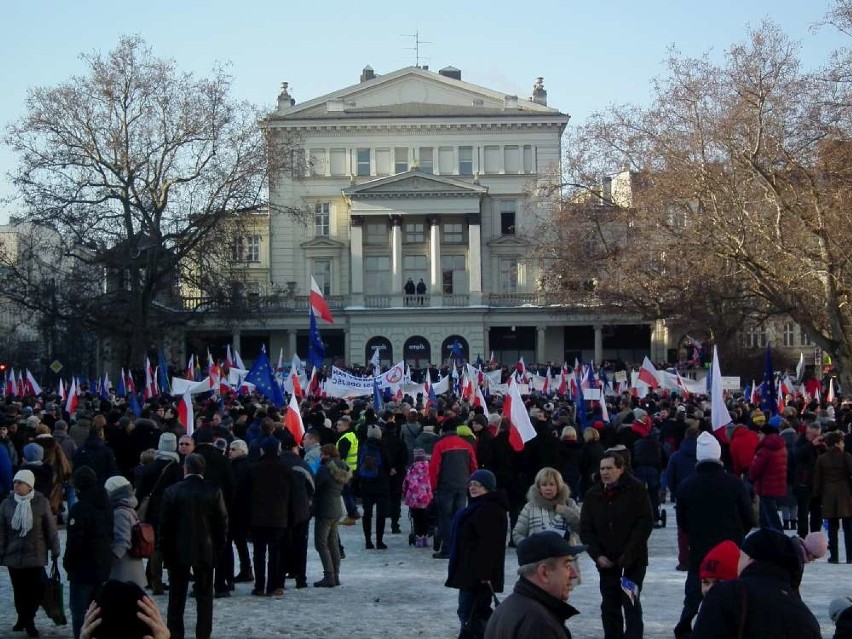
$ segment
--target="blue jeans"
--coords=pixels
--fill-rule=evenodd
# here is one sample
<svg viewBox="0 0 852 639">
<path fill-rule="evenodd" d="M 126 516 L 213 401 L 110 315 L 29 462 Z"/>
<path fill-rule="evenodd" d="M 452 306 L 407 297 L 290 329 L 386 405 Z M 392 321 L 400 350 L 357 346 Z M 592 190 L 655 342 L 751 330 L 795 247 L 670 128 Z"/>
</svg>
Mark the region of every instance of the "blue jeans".
<svg viewBox="0 0 852 639">
<path fill-rule="evenodd" d="M 67 503 L 68 513 L 70 513 L 71 508 L 77 503 L 78 499 L 76 489 L 69 482 L 65 486 L 65 495 Z"/>
<path fill-rule="evenodd" d="M 344 485 L 342 492 L 342 496 L 347 516 L 353 519 L 357 518 L 358 514 L 356 502 L 352 492 L 351 482 Z"/>
<path fill-rule="evenodd" d="M 439 517 L 439 537 L 441 541 L 441 553 L 449 553 L 453 520 L 456 513 L 467 505 L 467 490 L 464 488 L 454 490 L 452 489 L 443 489 L 439 488 L 434 497 L 438 509 Z"/>
<path fill-rule="evenodd" d="M 759 509 L 759 523 L 761 528 L 768 528 L 779 531 L 783 530 L 782 522 L 778 512 L 776 498 L 770 497 L 760 496 Z"/>
<path fill-rule="evenodd" d="M 90 584 L 77 584 L 71 583 L 69 587 L 69 606 L 71 613 L 73 635 L 74 639 L 79 639 L 84 618 L 89 605 L 94 599 L 97 586 Z"/>
</svg>

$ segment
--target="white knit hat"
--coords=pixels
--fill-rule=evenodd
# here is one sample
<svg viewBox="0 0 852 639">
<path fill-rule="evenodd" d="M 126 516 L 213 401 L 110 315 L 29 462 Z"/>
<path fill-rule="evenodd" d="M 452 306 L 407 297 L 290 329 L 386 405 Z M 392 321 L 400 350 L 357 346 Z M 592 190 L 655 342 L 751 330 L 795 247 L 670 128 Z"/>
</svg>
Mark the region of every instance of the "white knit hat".
<svg viewBox="0 0 852 639">
<path fill-rule="evenodd" d="M 123 476 L 118 475 L 108 478 L 105 483 L 104 488 L 106 489 L 107 493 L 111 493 L 125 486 L 130 486 L 130 482 Z"/>
<path fill-rule="evenodd" d="M 697 440 L 696 457 L 697 462 L 706 461 L 715 461 L 717 462 L 721 460 L 721 445 L 715 436 L 705 431 L 700 434 Z"/>
<path fill-rule="evenodd" d="M 14 476 L 13 481 L 21 482 L 27 484 L 30 488 L 34 488 L 35 478 L 33 472 L 29 470 L 23 469 L 25 470 L 19 470 Z"/>
</svg>

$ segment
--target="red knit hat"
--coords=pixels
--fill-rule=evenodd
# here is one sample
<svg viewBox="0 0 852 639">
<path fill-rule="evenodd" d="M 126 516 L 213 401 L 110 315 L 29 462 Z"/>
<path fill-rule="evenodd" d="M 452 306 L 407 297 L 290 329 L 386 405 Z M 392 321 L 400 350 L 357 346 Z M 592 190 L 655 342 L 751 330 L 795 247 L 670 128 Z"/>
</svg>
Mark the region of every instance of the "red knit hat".
<svg viewBox="0 0 852 639">
<path fill-rule="evenodd" d="M 699 575 L 701 579 L 710 578 L 708 579 L 726 580 L 735 579 L 737 575 L 738 564 L 740 555 L 740 550 L 736 543 L 729 540 L 720 543 L 708 552 L 700 566 Z"/>
</svg>

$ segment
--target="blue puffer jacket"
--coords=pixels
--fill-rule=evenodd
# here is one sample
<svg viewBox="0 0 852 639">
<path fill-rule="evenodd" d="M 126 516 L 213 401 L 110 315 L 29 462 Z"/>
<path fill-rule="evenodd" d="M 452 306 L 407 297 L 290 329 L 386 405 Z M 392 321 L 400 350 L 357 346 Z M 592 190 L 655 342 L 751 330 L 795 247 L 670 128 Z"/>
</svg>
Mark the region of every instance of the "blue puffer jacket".
<svg viewBox="0 0 852 639">
<path fill-rule="evenodd" d="M 680 447 L 670 458 L 668 464 L 666 472 L 666 485 L 672 494 L 676 494 L 677 489 L 680 483 L 681 483 L 694 472 L 697 461 L 696 457 L 697 439 L 688 439 L 684 438 Z"/>
</svg>

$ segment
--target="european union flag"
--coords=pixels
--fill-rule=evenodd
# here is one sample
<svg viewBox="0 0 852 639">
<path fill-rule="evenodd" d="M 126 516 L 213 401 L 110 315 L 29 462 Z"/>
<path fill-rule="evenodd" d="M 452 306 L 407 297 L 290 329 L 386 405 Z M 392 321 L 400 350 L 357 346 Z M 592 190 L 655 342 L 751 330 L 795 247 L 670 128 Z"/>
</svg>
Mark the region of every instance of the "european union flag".
<svg viewBox="0 0 852 639">
<path fill-rule="evenodd" d="M 163 349 L 158 349 L 158 383 L 161 393 L 170 393 L 170 389 L 167 364 L 165 359 Z"/>
<path fill-rule="evenodd" d="M 137 397 L 135 393 L 130 393 L 129 400 L 129 407 L 132 413 L 137 417 L 141 417 L 142 409 L 140 405 Z"/>
<path fill-rule="evenodd" d="M 321 367 L 325 358 L 325 348 L 320 334 L 318 330 L 317 323 L 313 308 L 310 308 L 310 315 L 309 341 L 308 348 L 308 362 L 314 367 Z"/>
<path fill-rule="evenodd" d="M 770 346 L 767 344 L 765 359 L 765 368 L 761 391 L 761 399 L 760 406 L 761 410 L 768 410 L 773 415 L 778 413 L 775 379 Z"/>
<path fill-rule="evenodd" d="M 478 354 L 475 363 L 476 368 L 481 368 L 483 364 L 483 361 L 480 354 Z"/>
<path fill-rule="evenodd" d="M 119 378 L 118 384 L 116 390 L 116 395 L 119 397 L 126 397 L 127 394 L 124 376 L 122 373 Z"/>
<path fill-rule="evenodd" d="M 273 374 L 266 351 L 265 346 L 263 346 L 261 352 L 243 381 L 253 384 L 259 392 L 272 401 L 275 406 L 279 407 L 283 406 L 285 402 L 283 393 Z"/>
<path fill-rule="evenodd" d="M 464 361 L 462 350 L 462 347 L 457 338 L 453 343 L 451 349 L 452 347 L 452 352 L 453 358 L 460 361 Z"/>
<path fill-rule="evenodd" d="M 374 412 L 378 415 L 382 408 L 382 400 L 381 395 L 379 389 L 378 382 L 376 377 L 374 377 L 373 382 L 373 406 Z"/>
</svg>

